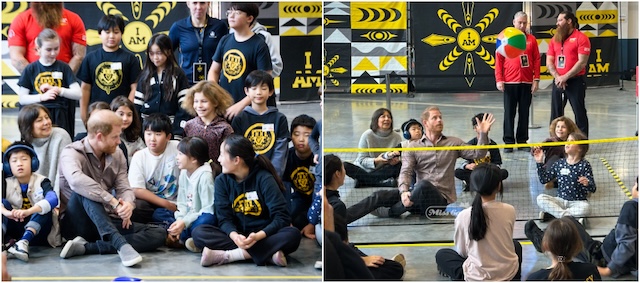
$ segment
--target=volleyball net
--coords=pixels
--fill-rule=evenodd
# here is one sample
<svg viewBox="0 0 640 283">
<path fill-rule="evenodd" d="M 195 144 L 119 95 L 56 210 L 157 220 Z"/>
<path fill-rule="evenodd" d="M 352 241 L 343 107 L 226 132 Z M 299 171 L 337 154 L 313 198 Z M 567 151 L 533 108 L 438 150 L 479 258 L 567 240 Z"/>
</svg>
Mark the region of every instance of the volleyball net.
<svg viewBox="0 0 640 283">
<path fill-rule="evenodd" d="M 545 146 L 553 146 L 569 144 L 589 144 L 589 149 L 585 158 L 591 165 L 596 186 L 596 192 L 589 195 L 588 199 L 590 210 L 588 218 L 607 217 L 617 217 L 624 202 L 631 199 L 631 192 L 638 174 L 638 136 L 617 138 L 566 142 L 544 143 L 528 143 L 526 147 Z M 537 173 L 536 161 L 529 151 L 516 150 L 518 145 L 501 145 L 410 148 L 381 148 L 369 149 L 347 148 L 324 148 L 324 154 L 334 154 L 340 157 L 342 161 L 353 162 L 359 152 L 373 152 L 438 150 L 498 149 L 502 153 L 504 148 L 510 147 L 514 148 L 514 152 L 509 154 L 502 154 L 502 163 L 501 168 L 508 170 L 508 178 L 503 181 L 503 193 L 501 201 L 513 205 L 517 213 L 517 220 L 538 219 L 540 210 L 537 204 L 536 199 L 539 194 L 548 194 L 556 197 L 556 188 L 547 189 L 540 181 Z M 456 213 L 470 206 L 476 193 L 463 190 L 463 182 L 456 178 L 454 183 L 458 201 L 447 206 L 444 212 L 429 214 L 428 210 L 419 215 L 407 212 L 399 217 L 387 217 L 378 213 L 369 214 L 348 224 L 352 226 L 426 224 L 437 223 L 452 223 Z M 378 190 L 397 190 L 397 187 L 365 187 L 355 188 L 355 180 L 347 177 L 344 184 L 340 189 L 341 198 L 348 208 L 359 202 Z M 456 162 L 455 168 L 460 168 L 465 159 L 459 158 Z"/>
</svg>

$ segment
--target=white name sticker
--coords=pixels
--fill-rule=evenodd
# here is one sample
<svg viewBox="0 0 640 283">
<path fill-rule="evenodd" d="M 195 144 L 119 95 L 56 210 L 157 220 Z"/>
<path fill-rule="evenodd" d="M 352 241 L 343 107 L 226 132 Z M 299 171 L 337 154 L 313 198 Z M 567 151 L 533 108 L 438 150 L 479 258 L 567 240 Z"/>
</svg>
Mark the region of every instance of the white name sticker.
<svg viewBox="0 0 640 283">
<path fill-rule="evenodd" d="M 120 62 L 115 62 L 111 64 L 111 69 L 114 70 L 121 70 L 122 68 L 122 63 Z"/>
<path fill-rule="evenodd" d="M 274 131 L 274 124 L 270 123 L 271 124 L 264 124 L 262 127 L 262 131 L 265 132 L 270 132 Z"/>
<path fill-rule="evenodd" d="M 565 168 L 564 168 L 560 170 L 560 174 L 564 176 L 569 175 L 571 171 L 569 170 L 571 169 Z"/>
<path fill-rule="evenodd" d="M 55 79 L 62 79 L 63 77 L 63 73 L 58 71 L 54 71 L 53 73 L 52 71 L 52 78 Z"/>
<path fill-rule="evenodd" d="M 249 200 L 258 200 L 258 196 L 256 191 L 251 191 L 253 192 L 247 192 L 246 195 L 246 199 Z"/>
</svg>

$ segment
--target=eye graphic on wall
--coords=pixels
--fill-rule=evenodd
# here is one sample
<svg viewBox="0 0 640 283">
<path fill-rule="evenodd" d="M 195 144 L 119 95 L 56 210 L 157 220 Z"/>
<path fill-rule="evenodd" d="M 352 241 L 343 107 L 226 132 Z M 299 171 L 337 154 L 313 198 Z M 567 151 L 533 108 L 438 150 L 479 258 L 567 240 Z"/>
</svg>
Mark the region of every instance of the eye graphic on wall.
<svg viewBox="0 0 640 283">
<path fill-rule="evenodd" d="M 362 17 L 357 21 L 362 22 L 391 22 L 399 20 L 403 16 L 400 10 L 393 8 L 358 8 L 362 13 Z"/>
<path fill-rule="evenodd" d="M 309 4 L 311 5 L 286 5 L 282 8 L 285 13 L 297 14 L 302 13 L 308 14 L 309 13 L 321 13 L 322 11 L 322 7 L 323 6 L 319 5 Z"/>
<path fill-rule="evenodd" d="M 537 17 L 538 19 L 547 18 L 556 18 L 561 11 L 569 11 L 573 12 L 571 5 L 565 4 L 537 4 L 536 6 L 540 8 L 541 11 L 539 16 Z"/>
<path fill-rule="evenodd" d="M 473 85 L 476 73 L 473 54 L 475 54 L 491 68 L 495 68 L 495 57 L 481 43 L 495 44 L 497 35 L 495 34 L 481 36 L 486 29 L 499 16 L 499 11 L 496 7 L 491 9 L 473 26 L 473 15 L 474 3 L 463 3 L 462 6 L 464 17 L 464 26 L 455 19 L 449 12 L 444 9 L 437 10 L 437 15 L 447 27 L 457 35 L 451 36 L 436 34 L 432 34 L 422 39 L 421 41 L 433 47 L 449 44 L 456 43 L 458 44 L 442 59 L 438 65 L 439 70 L 443 72 L 447 70 L 465 53 L 463 74 L 469 87 Z"/>
<path fill-rule="evenodd" d="M 388 31 L 370 31 L 366 33 L 361 35 L 361 37 L 366 38 L 371 41 L 387 41 L 399 36 Z"/>
<path fill-rule="evenodd" d="M 594 13 L 589 13 L 581 14 L 577 15 L 578 21 L 581 23 L 590 22 L 588 23 L 597 22 L 599 23 L 604 22 L 608 22 L 612 21 L 612 23 L 617 23 L 617 15 L 614 13 L 599 13 L 595 10 Z"/>
</svg>

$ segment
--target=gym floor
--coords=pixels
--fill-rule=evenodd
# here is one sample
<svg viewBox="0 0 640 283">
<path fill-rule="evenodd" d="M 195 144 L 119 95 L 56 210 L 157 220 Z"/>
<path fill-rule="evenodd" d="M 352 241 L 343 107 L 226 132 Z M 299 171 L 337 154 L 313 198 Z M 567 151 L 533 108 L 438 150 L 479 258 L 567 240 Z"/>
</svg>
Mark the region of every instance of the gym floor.
<svg viewBox="0 0 640 283">
<path fill-rule="evenodd" d="M 391 108 L 394 128 L 398 133 L 403 122 L 411 118 L 418 119 L 425 108 L 432 105 L 438 106 L 443 114 L 444 129 L 442 134 L 458 137 L 466 141 L 475 136 L 471 126 L 471 117 L 480 112 L 492 112 L 496 119 L 488 136 L 502 146 L 503 116 L 503 94 L 498 92 L 478 93 L 419 93 L 412 97 L 401 94 L 391 94 L 391 106 L 387 105 L 385 94 L 365 95 L 324 94 L 324 154 L 330 154 L 332 148 L 357 148 L 360 136 L 369 126 L 372 113 L 379 107 Z M 370 214 L 350 224 L 349 229 L 349 239 L 368 254 L 391 258 L 398 253 L 404 253 L 407 262 L 405 280 L 433 281 L 448 280 L 437 273 L 434 255 L 438 249 L 453 246 L 453 221 L 435 221 L 422 216 L 404 214 L 400 219 L 379 218 Z M 628 199 L 622 187 L 631 189 L 638 170 L 638 145 L 637 140 L 605 144 L 591 144 L 586 159 L 590 161 L 596 177 L 597 191 L 589 198 L 592 214 L 609 216 L 588 218 L 587 231 L 596 238 L 602 239 L 615 225 L 616 217 L 623 202 Z M 524 278 L 533 271 L 549 266 L 550 260 L 543 254 L 537 253 L 524 234 L 523 228 L 526 220 L 539 217 L 535 197 L 544 190 L 537 178 L 533 159 L 528 152 L 520 151 L 505 153 L 500 149 L 504 167 L 510 171 L 509 178 L 504 181 L 505 192 L 502 201 L 514 205 L 517 211 L 517 219 L 514 229 L 514 238 L 521 241 L 523 248 L 522 274 Z M 625 82 L 627 89 L 621 90 L 617 87 L 588 89 L 586 101 L 590 125 L 590 139 L 601 139 L 635 137 L 637 121 L 634 82 Z M 529 130 L 529 143 L 541 142 L 549 136 L 548 129 L 550 113 L 550 90 L 540 90 L 533 99 L 533 120 L 528 124 L 542 127 Z M 354 180 L 348 177 L 340 192 L 343 201 L 349 206 L 377 190 L 390 188 L 354 188 Z M 459 207 L 464 207 L 472 201 L 473 194 L 462 191 L 462 182 L 455 180 Z M 336 153 L 344 160 L 355 160 L 356 152 Z M 573 119 L 573 113 L 569 103 L 564 114 Z M 622 183 L 617 182 L 610 172 L 609 167 Z M 628 276 L 619 279 L 628 280 L 633 278 Z M 547 225 L 538 223 L 542 230 Z M 608 168 L 601 159 L 608 161 Z"/>
</svg>

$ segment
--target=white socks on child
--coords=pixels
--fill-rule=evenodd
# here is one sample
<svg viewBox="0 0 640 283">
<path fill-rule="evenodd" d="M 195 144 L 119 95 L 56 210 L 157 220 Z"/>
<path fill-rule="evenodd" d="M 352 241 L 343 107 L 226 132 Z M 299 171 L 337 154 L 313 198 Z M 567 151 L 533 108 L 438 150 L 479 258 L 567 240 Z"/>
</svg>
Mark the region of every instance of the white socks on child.
<svg viewBox="0 0 640 283">
<path fill-rule="evenodd" d="M 240 248 L 237 248 L 233 250 L 224 251 L 227 253 L 229 262 L 239 261 L 244 260 L 246 259 L 244 255 L 244 250 Z"/>
</svg>

